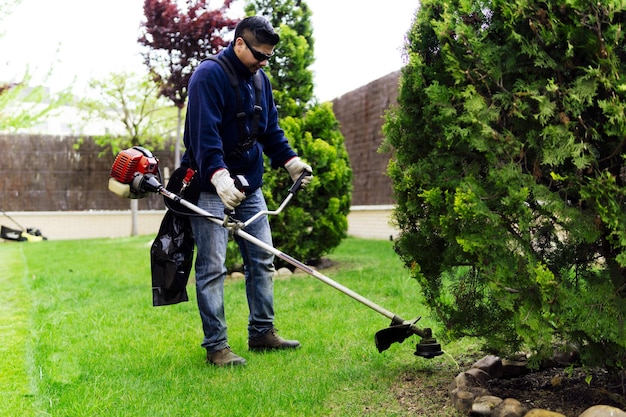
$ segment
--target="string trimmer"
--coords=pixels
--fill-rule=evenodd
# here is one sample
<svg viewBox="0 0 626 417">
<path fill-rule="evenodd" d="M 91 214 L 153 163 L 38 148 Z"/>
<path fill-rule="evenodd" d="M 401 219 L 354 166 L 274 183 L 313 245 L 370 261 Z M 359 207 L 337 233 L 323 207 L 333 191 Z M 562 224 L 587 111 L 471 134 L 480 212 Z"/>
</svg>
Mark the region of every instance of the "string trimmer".
<svg viewBox="0 0 626 417">
<path fill-rule="evenodd" d="M 299 269 L 356 300 L 391 320 L 390 326 L 377 332 L 375 336 L 375 341 L 378 351 L 382 352 L 389 348 L 393 343 L 401 343 L 413 334 L 422 337 L 416 347 L 415 355 L 429 359 L 442 354 L 441 346 L 432 335 L 431 328 L 419 328 L 416 323 L 421 319 L 406 320 L 333 280 L 325 275 L 275 248 L 259 240 L 245 231 L 245 227 L 264 215 L 277 215 L 282 211 L 298 190 L 305 175 L 311 175 L 306 172 L 297 180 L 289 190 L 288 195 L 276 211 L 261 211 L 245 222 L 241 222 L 226 214 L 222 216 L 215 215 L 206 211 L 165 188 L 161 183 L 158 167 L 158 160 L 147 150 L 141 147 L 136 146 L 129 149 L 121 151 L 117 156 L 113 164 L 109 181 L 109 189 L 117 195 L 127 198 L 141 198 L 151 193 L 160 194 L 166 198 L 187 208 L 193 212 L 227 228 L 234 234 L 264 249 L 293 266 Z"/>
</svg>

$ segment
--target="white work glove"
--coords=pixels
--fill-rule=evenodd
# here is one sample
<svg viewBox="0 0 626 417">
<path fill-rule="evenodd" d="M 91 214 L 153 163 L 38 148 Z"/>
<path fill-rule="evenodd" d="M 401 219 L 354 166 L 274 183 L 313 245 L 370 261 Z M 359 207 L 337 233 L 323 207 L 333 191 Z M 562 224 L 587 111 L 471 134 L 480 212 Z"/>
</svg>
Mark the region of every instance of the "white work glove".
<svg viewBox="0 0 626 417">
<path fill-rule="evenodd" d="M 312 174 L 312 170 L 311 166 L 302 161 L 299 157 L 294 157 L 286 162 L 284 166 L 288 172 L 293 182 L 297 181 L 304 171 L 306 171 Z M 308 185 L 313 177 L 312 175 L 308 175 L 303 177 L 301 184 L 303 188 Z"/>
<path fill-rule="evenodd" d="M 213 174 L 211 178 L 211 182 L 214 186 L 218 195 L 224 204 L 225 208 L 232 211 L 236 207 L 246 198 L 245 194 L 236 188 L 228 170 L 226 169 L 220 169 Z"/>
</svg>

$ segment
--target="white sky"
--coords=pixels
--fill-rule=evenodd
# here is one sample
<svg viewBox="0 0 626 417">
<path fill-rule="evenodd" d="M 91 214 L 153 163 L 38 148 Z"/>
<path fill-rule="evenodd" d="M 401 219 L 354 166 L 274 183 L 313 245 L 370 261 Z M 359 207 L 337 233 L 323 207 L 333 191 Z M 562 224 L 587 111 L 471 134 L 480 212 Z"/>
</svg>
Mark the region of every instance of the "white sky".
<svg viewBox="0 0 626 417">
<path fill-rule="evenodd" d="M 74 85 L 74 93 L 80 94 L 89 78 L 104 78 L 111 72 L 128 71 L 145 72 L 139 53 L 140 47 L 137 41 L 140 26 L 143 19 L 143 0 L 22 0 L 21 4 L 0 23 L 0 81 L 20 80 L 28 67 L 35 82 L 47 78 L 46 84 L 55 90 Z M 367 2 L 362 0 L 305 0 L 313 12 L 312 20 L 314 31 L 316 61 L 313 67 L 316 97 L 323 101 L 330 100 L 400 68 L 403 64 L 402 49 L 405 34 L 410 28 L 419 4 L 419 0 L 392 0 Z M 236 0 L 234 7 L 243 7 L 244 0 Z M 51 67 L 52 74 L 45 78 Z"/>
</svg>

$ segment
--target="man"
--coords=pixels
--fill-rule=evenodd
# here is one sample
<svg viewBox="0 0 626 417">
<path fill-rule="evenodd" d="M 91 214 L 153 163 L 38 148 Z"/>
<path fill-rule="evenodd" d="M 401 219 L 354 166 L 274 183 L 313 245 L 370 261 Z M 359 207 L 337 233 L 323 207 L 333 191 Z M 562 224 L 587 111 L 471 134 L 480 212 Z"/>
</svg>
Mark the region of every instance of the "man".
<svg viewBox="0 0 626 417">
<path fill-rule="evenodd" d="M 284 167 L 294 181 L 305 171 L 312 172 L 311 167 L 299 158 L 289 144 L 278 124 L 278 116 L 272 93 L 271 84 L 262 69 L 271 57 L 280 37 L 264 17 L 254 16 L 243 19 L 235 29 L 234 40 L 216 58 L 230 62 L 239 83 L 238 92 L 233 88 L 226 72 L 218 62 L 206 60 L 199 65 L 190 79 L 188 94 L 189 98 L 184 137 L 186 151 L 182 159 L 182 165 L 196 164 L 202 186 L 198 205 L 210 213 L 221 214 L 225 209 L 232 211 L 238 220 L 245 221 L 258 212 L 267 209 L 261 190 L 263 171 L 263 152 L 270 158 L 272 168 Z M 197 247 L 196 272 L 197 300 L 204 333 L 202 345 L 207 351 L 207 362 L 217 366 L 245 365 L 247 360 L 233 353 L 228 343 L 224 307 L 224 282 L 227 270 L 224 264 L 229 233 L 227 229 L 201 217 L 191 217 L 191 223 Z M 274 325 L 273 290 L 274 258 L 272 254 L 240 238 L 235 237 L 244 261 L 246 292 L 249 307 L 248 344 L 250 350 L 293 349 L 301 346 L 297 340 L 286 340 L 277 335 Z M 271 233 L 268 220 L 265 216 L 246 227 L 244 231 L 272 246 Z M 249 185 L 243 190 L 237 189 L 233 178 L 243 174 Z M 256 102 L 257 90 L 253 76 L 258 73 L 262 82 L 260 100 Z M 245 126 L 237 118 L 239 105 L 245 112 Z M 304 186 L 312 179 L 308 175 L 302 182 Z"/>
</svg>

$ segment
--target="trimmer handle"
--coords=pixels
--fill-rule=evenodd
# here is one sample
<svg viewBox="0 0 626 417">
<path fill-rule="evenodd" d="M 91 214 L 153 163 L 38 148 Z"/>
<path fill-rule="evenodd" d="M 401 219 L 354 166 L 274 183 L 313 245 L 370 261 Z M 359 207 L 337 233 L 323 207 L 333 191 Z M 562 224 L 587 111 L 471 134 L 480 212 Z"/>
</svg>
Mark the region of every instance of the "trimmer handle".
<svg viewBox="0 0 626 417">
<path fill-rule="evenodd" d="M 243 175 L 239 174 L 234 177 L 233 178 L 235 186 L 238 190 L 244 193 L 247 191 L 250 186 L 248 181 L 246 177 Z"/>
<path fill-rule="evenodd" d="M 294 194 L 301 188 L 303 179 L 308 176 L 312 176 L 312 172 L 308 171 L 309 170 L 304 170 L 302 173 L 290 188 L 288 193 Z"/>
<path fill-rule="evenodd" d="M 244 194 L 248 189 L 250 187 L 249 183 L 247 179 L 244 175 L 238 174 L 233 177 L 235 187 L 240 191 Z M 230 210 L 226 208 L 224 210 L 224 214 L 227 216 L 231 216 L 234 212 L 234 210 Z M 226 217 L 225 220 L 226 222 Z"/>
<path fill-rule="evenodd" d="M 304 178 L 312 175 L 312 172 L 304 170 L 298 178 L 290 188 L 289 193 L 285 199 L 284 199 L 279 208 L 273 211 L 264 210 L 258 212 L 243 223 L 237 223 L 236 226 L 240 228 L 248 225 L 255 221 L 262 216 L 269 215 L 278 215 L 285 208 L 288 203 L 293 197 L 298 189 L 301 188 L 302 184 Z M 226 216 L 224 218 L 224 226 L 228 227 L 230 226 L 228 222 L 230 217 L 231 213 L 225 212 Z M 235 179 L 236 184 L 238 179 Z"/>
</svg>

